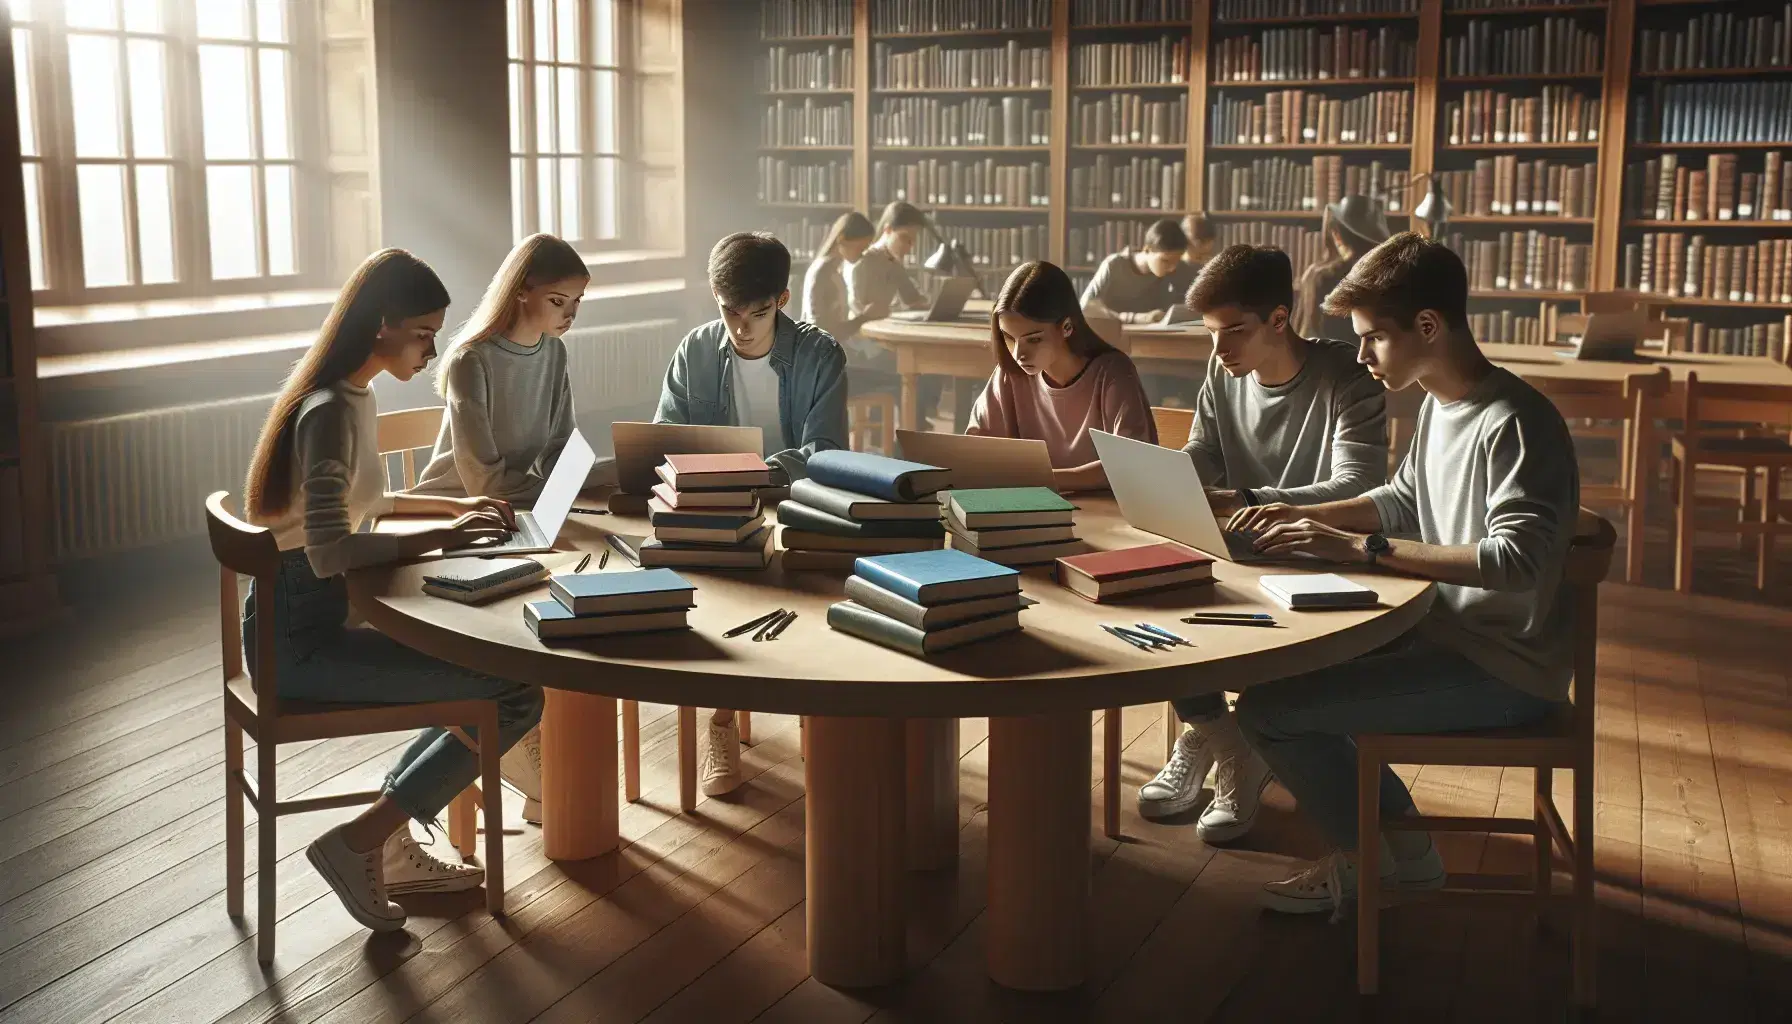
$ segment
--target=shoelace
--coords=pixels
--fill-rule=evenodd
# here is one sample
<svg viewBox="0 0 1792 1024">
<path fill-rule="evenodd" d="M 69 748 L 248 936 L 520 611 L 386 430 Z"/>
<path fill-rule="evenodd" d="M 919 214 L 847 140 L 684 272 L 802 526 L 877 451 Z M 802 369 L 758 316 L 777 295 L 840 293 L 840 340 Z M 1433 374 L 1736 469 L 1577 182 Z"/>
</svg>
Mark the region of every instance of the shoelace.
<svg viewBox="0 0 1792 1024">
<path fill-rule="evenodd" d="M 1329 923 L 1336 924 L 1342 920 L 1346 901 L 1342 883 L 1345 855 L 1340 851 L 1334 850 L 1321 860 L 1316 862 L 1294 880 L 1301 888 L 1312 889 L 1322 874 L 1328 898 L 1333 908 Z"/>
<path fill-rule="evenodd" d="M 1241 758 L 1233 754 L 1219 761 L 1215 773 L 1215 793 L 1212 806 L 1233 810 L 1237 810 L 1237 780 Z"/>
<path fill-rule="evenodd" d="M 1158 778 L 1179 792 L 1186 783 L 1193 765 L 1199 754 L 1200 744 L 1196 744 L 1192 748 L 1179 741 L 1170 760 L 1160 772 Z"/>
</svg>

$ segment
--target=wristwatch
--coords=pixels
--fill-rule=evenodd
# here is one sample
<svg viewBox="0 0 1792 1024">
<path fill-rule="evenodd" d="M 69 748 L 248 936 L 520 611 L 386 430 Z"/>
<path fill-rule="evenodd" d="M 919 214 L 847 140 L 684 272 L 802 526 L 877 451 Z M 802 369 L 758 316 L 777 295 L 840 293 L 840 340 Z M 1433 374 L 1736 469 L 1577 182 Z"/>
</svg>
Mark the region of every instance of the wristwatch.
<svg viewBox="0 0 1792 1024">
<path fill-rule="evenodd" d="M 1376 564 L 1379 558 L 1390 550 L 1390 544 L 1385 535 L 1378 533 L 1372 533 L 1365 538 L 1364 547 L 1370 565 Z"/>
</svg>

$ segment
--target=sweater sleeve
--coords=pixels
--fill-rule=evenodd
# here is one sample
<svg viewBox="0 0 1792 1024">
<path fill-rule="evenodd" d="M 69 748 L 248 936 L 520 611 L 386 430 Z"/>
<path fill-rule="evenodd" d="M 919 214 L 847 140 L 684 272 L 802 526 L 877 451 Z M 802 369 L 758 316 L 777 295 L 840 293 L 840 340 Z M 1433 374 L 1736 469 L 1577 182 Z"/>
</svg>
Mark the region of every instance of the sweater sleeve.
<svg viewBox="0 0 1792 1024">
<path fill-rule="evenodd" d="M 314 574 L 323 580 L 354 568 L 394 561 L 401 555 L 399 535 L 357 531 L 359 524 L 353 521 L 348 504 L 357 440 L 350 411 L 343 403 L 331 401 L 301 412 L 294 427 L 294 455 L 298 469 L 299 489 L 293 500 L 302 504 L 306 556 Z"/>
<path fill-rule="evenodd" d="M 1355 497 L 1386 481 L 1388 449 L 1385 404 L 1386 389 L 1366 373 L 1358 371 L 1340 383 L 1333 395 L 1334 409 L 1330 459 L 1332 470 L 1329 478 L 1306 486 L 1289 488 L 1255 488 L 1254 493 L 1261 502 L 1283 502 L 1295 505 L 1313 505 Z"/>
<path fill-rule="evenodd" d="M 1380 519 L 1382 533 L 1400 535 L 1416 535 L 1420 528 L 1418 515 L 1415 458 L 1422 445 L 1426 432 L 1431 403 L 1428 399 L 1420 409 L 1413 441 L 1392 479 L 1386 483 L 1370 490 L 1363 496 L 1373 501 Z"/>
<path fill-rule="evenodd" d="M 1572 459 L 1560 457 L 1572 444 L 1565 428 L 1551 429 L 1543 416 L 1527 423 L 1522 412 L 1493 427 L 1485 442 L 1487 509 L 1484 537 L 1478 542 L 1477 559 L 1484 589 L 1499 591 L 1532 591 L 1547 579 L 1546 569 L 1561 549 L 1561 532 L 1573 529 L 1579 490 Z"/>
<path fill-rule="evenodd" d="M 1217 412 L 1214 377 L 1218 371 L 1216 357 L 1210 357 L 1209 367 L 1198 393 L 1189 438 L 1183 449 L 1190 457 L 1204 486 L 1217 488 L 1226 486 L 1227 480 Z"/>
<path fill-rule="evenodd" d="M 1080 298 L 1080 303 L 1085 309 L 1093 303 L 1099 302 L 1104 309 L 1109 306 L 1104 296 L 1110 280 L 1110 260 L 1103 260 L 1094 271 Z"/>
</svg>

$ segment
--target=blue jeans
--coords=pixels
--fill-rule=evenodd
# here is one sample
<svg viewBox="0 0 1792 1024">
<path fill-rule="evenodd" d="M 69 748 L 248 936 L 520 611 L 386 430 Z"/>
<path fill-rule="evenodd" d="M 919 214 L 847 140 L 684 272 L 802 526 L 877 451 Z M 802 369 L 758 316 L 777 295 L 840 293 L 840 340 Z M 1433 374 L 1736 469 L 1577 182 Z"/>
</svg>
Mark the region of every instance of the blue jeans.
<svg viewBox="0 0 1792 1024">
<path fill-rule="evenodd" d="M 273 614 L 279 693 L 284 698 L 307 701 L 405 704 L 447 700 L 492 699 L 498 703 L 501 747 L 507 751 L 539 722 L 544 702 L 540 688 L 472 672 L 417 652 L 372 629 L 345 625 L 349 609 L 343 578 L 318 579 L 301 549 L 285 553 L 275 587 L 265 600 L 253 584 L 242 616 L 246 663 L 254 665 L 257 615 Z M 382 791 L 415 820 L 432 825 L 453 797 L 476 780 L 479 770 L 477 755 L 444 728 L 433 727 L 420 732 L 387 775 Z"/>
<path fill-rule="evenodd" d="M 1430 733 L 1513 726 L 1535 721 L 1550 713 L 1555 703 L 1509 686 L 1453 650 L 1410 637 L 1352 661 L 1245 689 L 1235 707 L 1242 733 L 1337 848 L 1354 851 L 1358 845 L 1356 748 L 1352 736 L 1358 733 Z M 1380 778 L 1380 812 L 1384 820 L 1409 814 L 1415 809 L 1410 793 L 1392 769 L 1383 765 Z"/>
</svg>

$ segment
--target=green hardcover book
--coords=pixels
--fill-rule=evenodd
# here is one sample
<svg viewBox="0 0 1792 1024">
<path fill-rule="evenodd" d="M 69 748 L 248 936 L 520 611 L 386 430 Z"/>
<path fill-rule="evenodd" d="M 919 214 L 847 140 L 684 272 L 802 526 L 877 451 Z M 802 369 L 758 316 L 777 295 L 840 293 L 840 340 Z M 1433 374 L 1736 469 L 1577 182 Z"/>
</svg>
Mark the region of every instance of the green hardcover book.
<svg viewBox="0 0 1792 1024">
<path fill-rule="evenodd" d="M 956 522 L 969 530 L 1073 524 L 1076 507 L 1048 487 L 1014 487 L 952 490 L 948 497 L 948 512 Z"/>
</svg>

